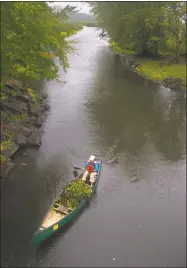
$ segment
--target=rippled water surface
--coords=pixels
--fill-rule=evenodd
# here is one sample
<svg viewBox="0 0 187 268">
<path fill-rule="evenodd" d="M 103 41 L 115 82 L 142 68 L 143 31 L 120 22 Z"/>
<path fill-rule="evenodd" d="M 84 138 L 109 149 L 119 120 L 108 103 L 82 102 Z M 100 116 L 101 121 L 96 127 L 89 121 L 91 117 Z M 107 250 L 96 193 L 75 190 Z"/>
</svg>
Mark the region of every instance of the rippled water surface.
<svg viewBox="0 0 187 268">
<path fill-rule="evenodd" d="M 143 79 L 131 71 L 126 60 L 118 58 L 109 48 L 107 42 L 99 38 L 97 30 L 93 28 L 85 28 L 72 39 L 76 40 L 77 54 L 69 55 L 70 68 L 66 74 L 60 69 L 61 78 L 67 82 L 64 86 L 54 81 L 47 82 L 45 90 L 49 93 L 48 99 L 51 109 L 44 124 L 42 144 L 38 152 L 28 150 L 28 156 L 23 159 L 29 167 L 19 167 L 9 179 L 1 183 L 1 249 L 2 253 L 1 260 L 3 266 L 70 267 L 186 267 L 186 259 L 186 134 L 185 101 L 181 96 L 165 88 L 161 88 Z M 90 205 L 73 224 L 50 239 L 38 249 L 31 244 L 32 235 L 37 228 L 52 202 L 62 189 L 64 184 L 73 178 L 72 171 L 72 165 L 82 166 L 83 161 L 92 153 L 102 157 L 103 165 L 97 194 Z M 116 158 L 117 163 L 108 164 L 107 161 Z"/>
</svg>

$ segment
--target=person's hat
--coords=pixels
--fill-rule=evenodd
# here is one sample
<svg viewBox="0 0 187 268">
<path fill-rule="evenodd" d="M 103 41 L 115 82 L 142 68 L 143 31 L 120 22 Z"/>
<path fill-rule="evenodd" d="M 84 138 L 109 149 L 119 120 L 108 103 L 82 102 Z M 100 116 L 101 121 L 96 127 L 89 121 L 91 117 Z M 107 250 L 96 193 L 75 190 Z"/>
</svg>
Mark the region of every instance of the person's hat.
<svg viewBox="0 0 187 268">
<path fill-rule="evenodd" d="M 95 160 L 95 156 L 93 155 L 91 155 L 89 159 L 89 161 L 94 161 Z"/>
</svg>

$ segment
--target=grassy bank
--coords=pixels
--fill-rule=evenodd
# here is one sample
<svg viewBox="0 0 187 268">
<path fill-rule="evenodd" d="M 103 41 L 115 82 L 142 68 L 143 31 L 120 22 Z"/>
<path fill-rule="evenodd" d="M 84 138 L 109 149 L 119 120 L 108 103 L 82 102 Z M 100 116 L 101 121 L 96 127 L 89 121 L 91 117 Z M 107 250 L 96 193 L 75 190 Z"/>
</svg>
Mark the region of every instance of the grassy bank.
<svg viewBox="0 0 187 268">
<path fill-rule="evenodd" d="M 134 56 L 134 60 L 138 66 L 137 71 L 140 75 L 153 81 L 160 81 L 165 79 L 166 78 L 172 78 L 176 79 L 177 78 L 182 80 L 184 85 L 186 85 L 186 59 L 185 57 L 181 57 L 179 63 L 169 63 L 170 61 L 170 56 L 168 55 L 164 57 L 156 59 L 157 60 L 154 59 L 139 57 L 135 51 L 128 49 L 124 49 L 119 46 L 117 42 L 111 41 L 110 43 L 110 47 L 114 49 L 115 52 L 129 56 Z M 185 88 L 186 90 L 186 86 L 184 86 Z"/>
<path fill-rule="evenodd" d="M 163 80 L 163 79 L 168 77 L 175 78 L 179 78 L 185 81 L 186 79 L 186 63 L 182 62 L 180 62 L 177 64 L 170 64 L 169 66 L 166 60 L 157 60 L 140 59 L 136 58 L 136 63 L 140 64 L 137 69 L 138 73 L 139 73 L 145 77 L 155 81 L 159 80 Z"/>
</svg>

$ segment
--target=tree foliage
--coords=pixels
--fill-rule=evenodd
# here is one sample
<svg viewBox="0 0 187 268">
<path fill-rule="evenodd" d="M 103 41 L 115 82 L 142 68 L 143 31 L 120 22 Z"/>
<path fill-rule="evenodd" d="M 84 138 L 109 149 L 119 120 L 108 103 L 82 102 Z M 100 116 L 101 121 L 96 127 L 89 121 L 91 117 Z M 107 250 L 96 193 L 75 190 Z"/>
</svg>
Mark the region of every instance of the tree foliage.
<svg viewBox="0 0 187 268">
<path fill-rule="evenodd" d="M 65 71 L 68 66 L 67 53 L 73 50 L 73 49 L 69 41 L 67 41 L 66 37 L 72 34 L 72 29 L 67 27 L 65 21 L 68 16 L 69 9 L 64 9 L 64 17 L 60 20 L 53 9 L 45 2 L 1 2 L 1 84 L 3 84 L 12 77 L 17 78 L 27 77 L 40 80 L 41 79 L 58 79 L 58 68 L 53 59 L 54 56 L 58 57 Z"/>
<path fill-rule="evenodd" d="M 155 56 L 157 56 L 167 51 L 171 53 L 175 54 L 177 61 L 181 51 L 185 51 L 186 41 L 186 6 L 185 2 L 90 2 L 92 9 L 92 11 L 96 17 L 103 31 L 102 35 L 104 36 L 107 34 L 111 41 L 117 42 L 122 49 L 134 51 L 140 54 Z"/>
<path fill-rule="evenodd" d="M 50 7 L 46 2 L 13 2 L 1 2 L 1 91 L 0 102 L 2 103 L 10 97 L 14 97 L 18 94 L 19 96 L 19 89 L 16 87 L 14 92 L 15 94 L 11 96 L 4 92 L 3 93 L 4 85 L 11 80 L 33 80 L 56 79 L 60 81 L 58 73 L 58 65 L 54 62 L 54 57 L 58 57 L 61 65 L 65 71 L 68 67 L 68 53 L 73 51 L 72 42 L 68 41 L 67 37 L 73 34 L 77 30 L 81 27 L 76 28 L 67 21 L 69 17 L 75 9 L 68 6 L 63 9 L 58 9 Z M 7 133 L 3 133 L 7 141 L 1 141 L 1 152 L 6 151 L 7 147 L 11 147 L 12 137 L 7 137 Z M 36 102 L 36 92 L 30 88 L 26 88 L 33 101 Z M 17 114 L 8 118 L 9 121 L 18 121 L 19 117 Z M 7 159 L 0 153 L 0 162 L 5 162 Z"/>
<path fill-rule="evenodd" d="M 70 18 L 73 14 L 77 12 L 77 11 L 76 7 L 68 5 L 64 8 L 63 9 L 60 7 L 56 5 L 52 7 L 53 12 L 54 12 L 58 19 L 64 22 L 66 20 L 70 19 Z"/>
</svg>

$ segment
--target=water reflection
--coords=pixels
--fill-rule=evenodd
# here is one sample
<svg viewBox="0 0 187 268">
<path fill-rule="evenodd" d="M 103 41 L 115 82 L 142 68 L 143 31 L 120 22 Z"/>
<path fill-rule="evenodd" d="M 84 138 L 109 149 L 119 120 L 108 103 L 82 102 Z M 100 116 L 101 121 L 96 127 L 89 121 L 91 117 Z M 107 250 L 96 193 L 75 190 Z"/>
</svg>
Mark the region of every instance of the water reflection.
<svg viewBox="0 0 187 268">
<path fill-rule="evenodd" d="M 97 127 L 97 135 L 101 137 L 100 142 L 102 149 L 107 151 L 109 156 L 119 156 L 122 162 L 126 162 L 127 169 L 131 158 L 132 166 L 138 167 L 138 163 L 142 161 L 148 155 L 152 157 L 151 150 L 147 149 L 151 146 L 155 154 L 159 155 L 158 158 L 163 158 L 168 161 L 175 161 L 179 160 L 185 156 L 184 147 L 185 149 L 185 100 L 181 96 L 174 92 L 161 88 L 148 81 L 147 82 L 129 69 L 128 65 L 124 65 L 111 51 L 105 49 L 105 53 L 100 56 L 100 59 L 95 77 L 95 86 L 92 99 L 89 103 L 86 103 L 86 108 L 90 110 L 91 115 L 100 127 Z"/>
</svg>

